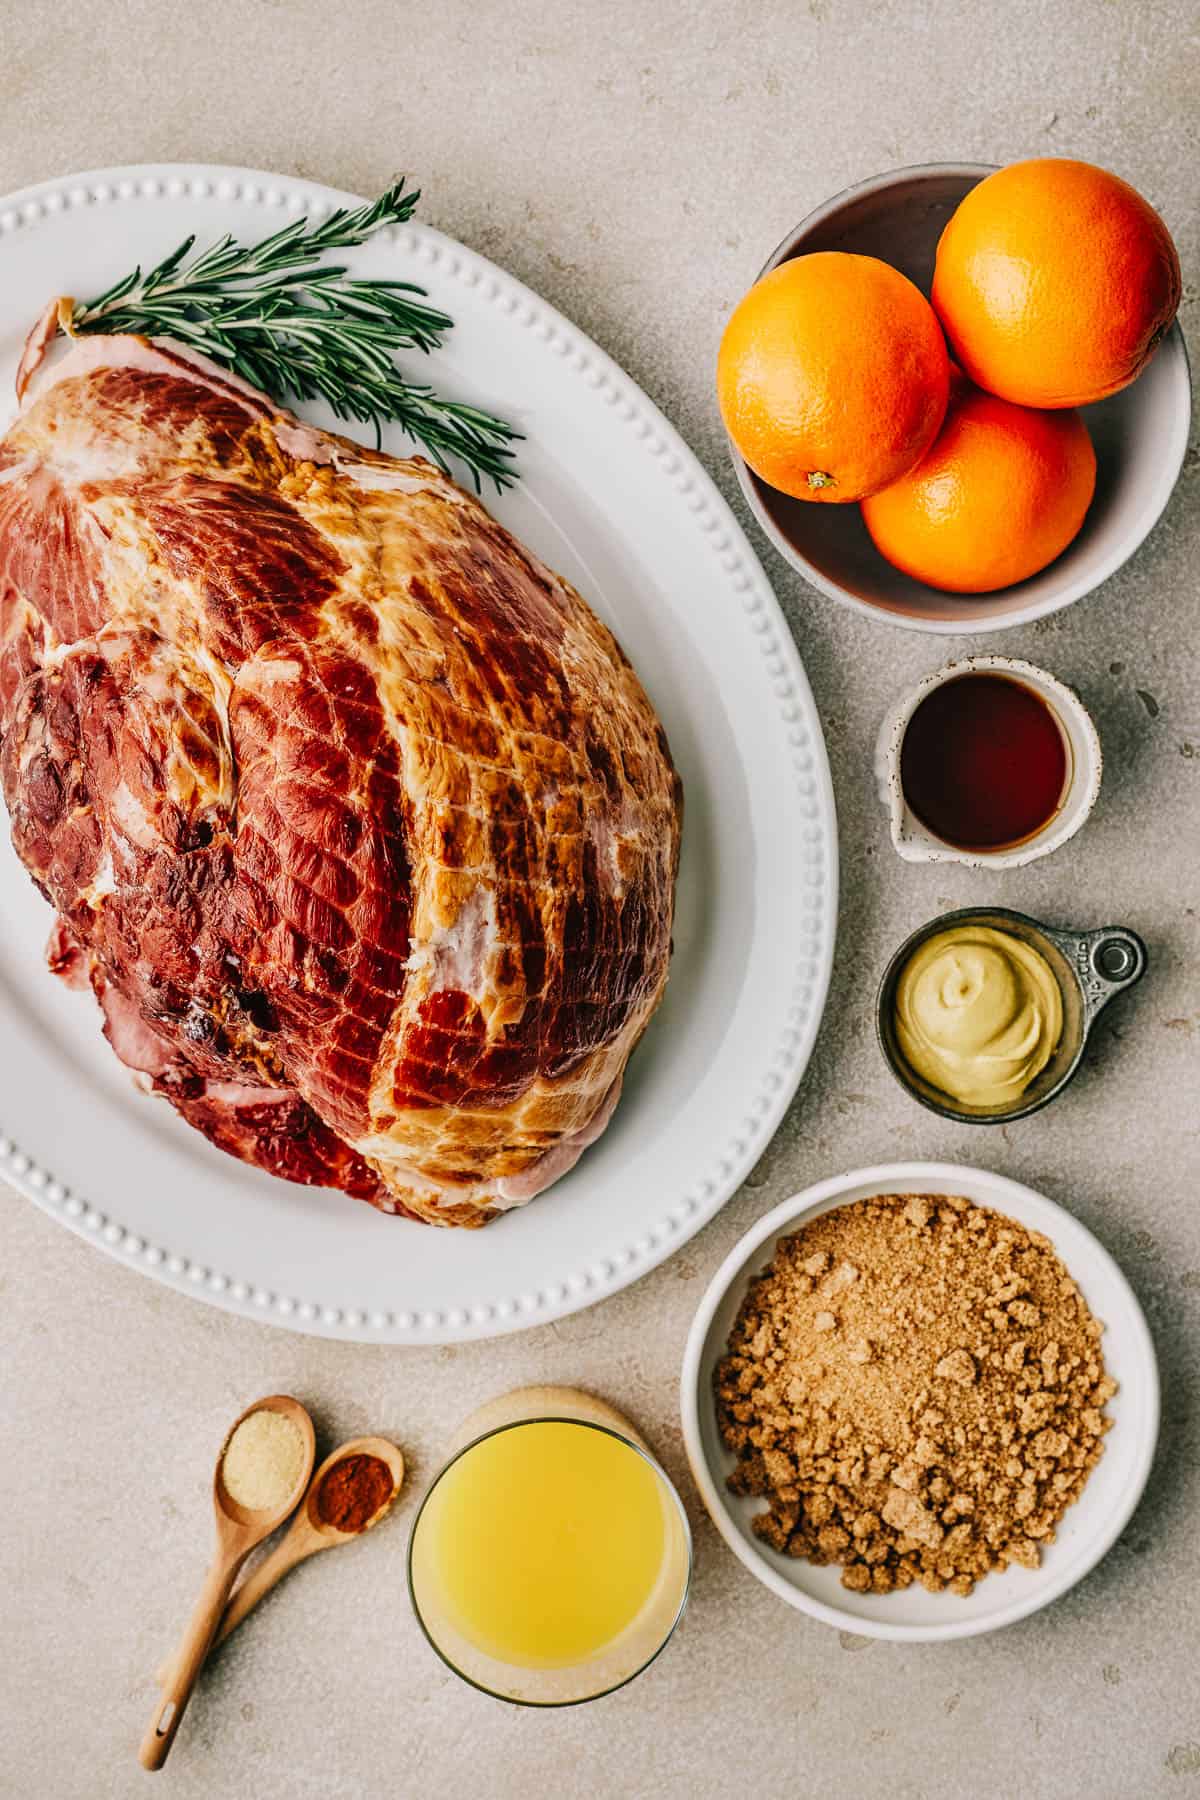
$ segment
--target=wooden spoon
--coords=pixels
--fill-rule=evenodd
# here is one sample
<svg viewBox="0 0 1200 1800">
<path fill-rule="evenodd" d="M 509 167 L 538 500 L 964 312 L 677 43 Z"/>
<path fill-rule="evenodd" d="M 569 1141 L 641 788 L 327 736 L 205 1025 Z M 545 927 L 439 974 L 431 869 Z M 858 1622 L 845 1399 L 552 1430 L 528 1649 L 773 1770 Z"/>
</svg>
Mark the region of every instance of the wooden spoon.
<svg viewBox="0 0 1200 1800">
<path fill-rule="evenodd" d="M 223 1642 L 279 1580 L 300 1562 L 317 1553 L 355 1540 L 384 1519 L 399 1493 L 404 1479 L 405 1465 L 401 1451 L 386 1439 L 370 1436 L 347 1441 L 328 1455 L 313 1475 L 304 1500 L 282 1542 L 251 1573 L 231 1596 L 211 1643 L 213 1648 Z M 319 1489 L 326 1475 L 340 1462 L 353 1455 L 369 1455 L 384 1461 L 392 1475 L 392 1493 L 357 1532 L 345 1532 L 321 1520 L 317 1504 Z M 160 1683 L 165 1686 L 174 1663 L 167 1661 L 159 1672 Z"/>
<path fill-rule="evenodd" d="M 236 1576 L 248 1554 L 286 1519 L 296 1505 L 309 1479 L 315 1453 L 315 1434 L 307 1410 L 292 1397 L 275 1395 L 257 1401 L 236 1420 L 225 1440 L 214 1472 L 213 1496 L 216 1531 L 216 1552 L 188 1624 L 169 1666 L 170 1676 L 141 1744 L 138 1759 L 147 1770 L 158 1770 L 165 1762 Z M 283 1503 L 272 1509 L 251 1510 L 236 1503 L 225 1488 L 223 1478 L 224 1451 L 230 1437 L 244 1419 L 261 1410 L 274 1410 L 293 1420 L 303 1436 L 304 1456 L 297 1480 Z"/>
</svg>

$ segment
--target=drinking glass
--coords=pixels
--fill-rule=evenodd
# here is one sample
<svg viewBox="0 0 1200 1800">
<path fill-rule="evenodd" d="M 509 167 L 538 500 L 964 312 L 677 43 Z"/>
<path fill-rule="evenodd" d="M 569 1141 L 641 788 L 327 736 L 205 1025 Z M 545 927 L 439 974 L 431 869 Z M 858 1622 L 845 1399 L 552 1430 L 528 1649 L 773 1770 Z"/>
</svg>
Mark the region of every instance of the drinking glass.
<svg viewBox="0 0 1200 1800">
<path fill-rule="evenodd" d="M 628 1683 L 654 1661 L 670 1639 L 686 1605 L 691 1571 L 691 1536 L 686 1514 L 673 1484 L 629 1421 L 605 1402 L 574 1388 L 530 1387 L 499 1398 L 472 1414 L 458 1432 L 451 1456 L 429 1488 L 418 1513 L 409 1544 L 408 1575 L 410 1592 L 419 1624 L 436 1653 L 462 1679 L 494 1697 L 529 1706 L 564 1706 L 598 1698 Z M 545 1423 L 566 1424 L 582 1432 L 600 1432 L 618 1441 L 654 1474 L 663 1516 L 663 1555 L 652 1590 L 633 1619 L 608 1642 L 571 1663 L 532 1667 L 488 1652 L 463 1633 L 453 1616 L 438 1576 L 430 1505 L 450 1470 L 498 1435 Z"/>
</svg>

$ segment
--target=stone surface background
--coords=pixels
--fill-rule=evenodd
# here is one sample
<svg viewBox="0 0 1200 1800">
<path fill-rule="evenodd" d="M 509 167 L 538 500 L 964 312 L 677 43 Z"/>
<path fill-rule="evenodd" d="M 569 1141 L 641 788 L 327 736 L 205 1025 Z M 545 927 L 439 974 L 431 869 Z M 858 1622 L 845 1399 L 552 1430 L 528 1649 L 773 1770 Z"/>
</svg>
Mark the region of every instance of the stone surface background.
<svg viewBox="0 0 1200 1800">
<path fill-rule="evenodd" d="M 806 661 L 827 735 L 841 822 L 843 907 L 830 1005 L 810 1072 L 781 1130 L 743 1190 L 699 1237 L 632 1291 L 561 1324 L 491 1345 L 410 1353 L 309 1341 L 208 1310 L 113 1265 L 6 1191 L 1 1279 L 0 1794 L 99 1800 L 144 1791 L 133 1756 L 151 1700 L 150 1676 L 196 1587 L 207 1543 L 206 1471 L 225 1424 L 251 1393 L 287 1389 L 310 1399 L 326 1440 L 380 1428 L 405 1443 L 417 1494 L 455 1420 L 484 1397 L 530 1379 L 587 1382 L 633 1413 L 682 1485 L 698 1533 L 694 1602 L 674 1646 L 646 1677 L 600 1706 L 550 1716 L 507 1709 L 457 1684 L 420 1640 L 403 1591 L 403 1548 L 412 1505 L 371 1544 L 304 1570 L 238 1635 L 197 1696 L 166 1776 L 174 1794 L 284 1800 L 436 1795 L 637 1797 L 804 1793 L 815 1800 L 1200 1796 L 1200 1676 L 1196 1520 L 1200 1512 L 1200 1212 L 1197 1208 L 1200 846 L 1200 728 L 1197 451 L 1154 537 L 1100 594 L 1001 643 L 1076 684 L 1097 717 L 1108 758 L 1103 798 L 1081 838 L 1034 869 L 992 879 L 899 864 L 888 845 L 869 770 L 878 720 L 897 691 L 958 647 L 857 620 L 809 590 L 755 537 Z M 0 11 L 0 192 L 63 171 L 145 159 L 202 159 L 294 171 L 366 193 L 403 168 L 421 179 L 424 217 L 509 267 L 586 329 L 648 389 L 733 495 L 712 393 L 712 360 L 722 319 L 781 235 L 825 195 L 883 168 L 921 161 L 1070 152 L 1114 166 L 1161 206 L 1183 253 L 1193 345 L 1200 252 L 1196 203 L 1198 14 L 1168 1 L 829 0 L 704 3 L 343 0 L 195 0 L 189 7 L 87 0 L 57 11 L 9 0 Z M 681 1349 L 702 1285 L 740 1233 L 777 1200 L 831 1171 L 913 1154 L 984 1161 L 1069 1205 L 1116 1254 L 1148 1309 L 1166 1380 L 1162 1449 L 1144 1505 L 1106 1562 L 1056 1607 L 991 1639 L 913 1649 L 840 1636 L 784 1608 L 742 1572 L 700 1513 L 681 1455 L 675 1393 Z M 1152 945 L 1152 974 L 1106 1021 L 1075 1090 L 1048 1114 L 985 1137 L 924 1114 L 894 1087 L 872 1042 L 870 1001 L 880 964 L 901 936 L 937 909 L 979 898 L 1082 924 L 1131 921 Z"/>
</svg>

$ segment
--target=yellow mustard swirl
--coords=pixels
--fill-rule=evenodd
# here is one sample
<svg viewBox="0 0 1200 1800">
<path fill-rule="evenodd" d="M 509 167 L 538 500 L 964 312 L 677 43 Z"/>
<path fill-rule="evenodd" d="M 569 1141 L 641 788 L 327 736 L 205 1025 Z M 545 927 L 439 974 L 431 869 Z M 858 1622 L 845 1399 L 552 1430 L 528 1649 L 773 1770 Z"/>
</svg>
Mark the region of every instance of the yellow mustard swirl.
<svg viewBox="0 0 1200 1800">
<path fill-rule="evenodd" d="M 1006 932 L 985 926 L 961 925 L 934 935 L 919 947 L 900 972 L 895 1001 L 897 1041 L 904 1057 L 915 1072 L 962 1104 L 982 1107 L 1005 1106 L 1016 1101 L 1049 1061 L 1062 1035 L 1063 1013 L 1061 989 L 1046 959 L 1026 942 Z"/>
</svg>

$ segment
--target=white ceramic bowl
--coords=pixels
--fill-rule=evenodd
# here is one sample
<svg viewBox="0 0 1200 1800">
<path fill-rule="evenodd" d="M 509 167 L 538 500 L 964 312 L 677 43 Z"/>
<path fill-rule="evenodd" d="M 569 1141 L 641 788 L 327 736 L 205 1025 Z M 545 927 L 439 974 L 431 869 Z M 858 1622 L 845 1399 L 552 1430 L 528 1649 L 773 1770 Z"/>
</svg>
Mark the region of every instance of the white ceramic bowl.
<svg viewBox="0 0 1200 1800">
<path fill-rule="evenodd" d="M 962 1165 L 917 1162 L 862 1169 L 820 1183 L 776 1207 L 736 1245 L 714 1277 L 693 1321 L 683 1362 L 681 1397 L 683 1431 L 691 1468 L 707 1509 L 728 1546 L 752 1574 L 787 1603 L 831 1625 L 866 1636 L 905 1641 L 947 1640 L 983 1633 L 1017 1621 L 1062 1595 L 1097 1563 L 1124 1529 L 1141 1496 L 1152 1462 L 1159 1425 L 1159 1382 L 1154 1350 L 1142 1310 L 1118 1266 L 1089 1231 L 1060 1206 L 1008 1178 Z M 967 1597 L 930 1593 L 917 1585 L 890 1595 L 858 1594 L 841 1587 L 839 1570 L 776 1554 L 752 1534 L 749 1521 L 764 1503 L 730 1494 L 725 1482 L 737 1460 L 720 1444 L 712 1389 L 713 1373 L 751 1279 L 770 1263 L 777 1241 L 820 1213 L 870 1196 L 897 1192 L 964 1195 L 1049 1236 L 1104 1330 L 1103 1346 L 1107 1369 L 1120 1386 L 1108 1409 L 1115 1421 L 1080 1499 L 1068 1509 L 1037 1571 L 1015 1567 L 986 1576 Z"/>
<path fill-rule="evenodd" d="M 1178 323 L 1172 326 L 1144 374 L 1126 390 L 1084 411 L 1099 461 L 1095 496 L 1080 535 L 1052 565 L 1027 581 L 991 594 L 964 596 L 939 592 L 891 567 L 873 547 L 856 505 L 814 504 L 782 495 L 757 478 L 731 446 L 735 471 L 752 512 L 780 554 L 816 588 L 862 614 L 910 628 L 944 634 L 974 634 L 1016 626 L 1056 612 L 1095 589 L 1132 555 L 1156 523 L 1175 485 L 1187 447 L 1191 407 L 1189 367 Z M 937 243 L 948 219 L 966 193 L 993 170 L 990 164 L 948 163 L 907 168 L 870 178 L 824 203 L 787 236 L 765 265 L 763 273 L 799 253 L 837 250 L 876 256 L 897 266 L 928 295 Z"/>
<path fill-rule="evenodd" d="M 926 676 L 899 701 L 882 726 L 875 753 L 875 774 L 881 802 L 888 812 L 891 840 L 900 858 L 910 862 L 957 862 L 973 868 L 990 870 L 1021 867 L 1052 852 L 1076 834 L 1090 815 L 1100 791 L 1103 768 L 1102 750 L 1095 724 L 1079 696 L 1054 676 L 1025 661 L 996 655 L 983 655 L 952 662 Z M 1066 745 L 1069 762 L 1066 791 L 1056 811 L 1042 828 L 1016 845 L 989 850 L 964 850 L 936 837 L 913 813 L 904 794 L 901 772 L 902 745 L 907 727 L 919 705 L 935 688 L 961 677 L 981 673 L 1008 675 L 1040 696 L 1055 718 Z"/>
</svg>

